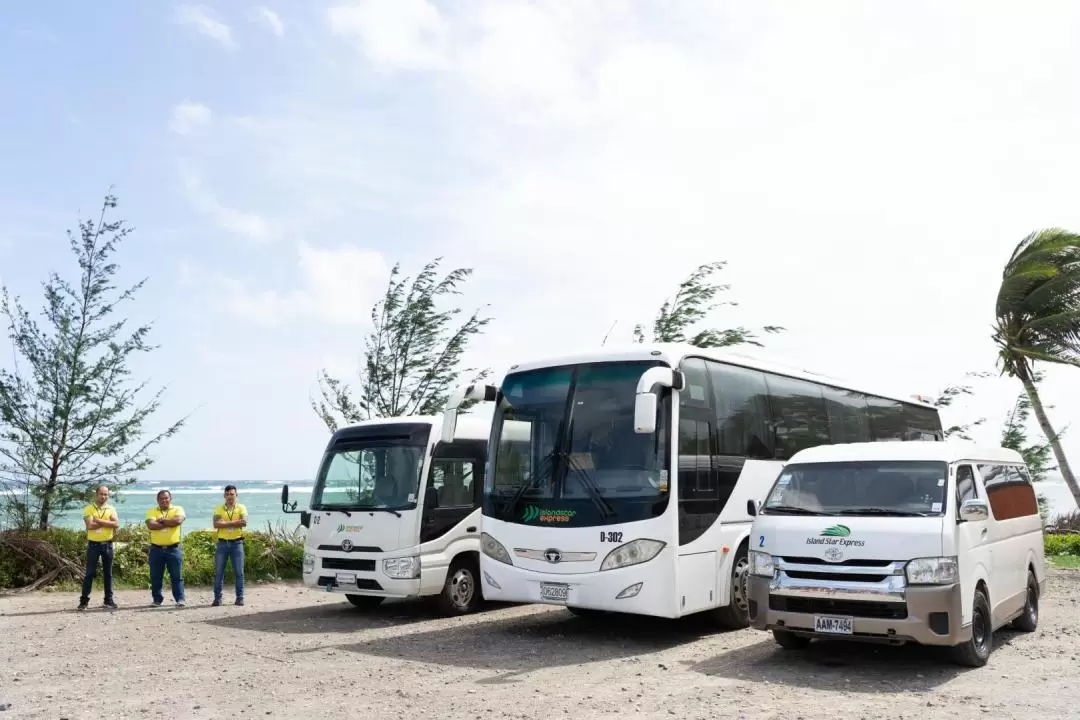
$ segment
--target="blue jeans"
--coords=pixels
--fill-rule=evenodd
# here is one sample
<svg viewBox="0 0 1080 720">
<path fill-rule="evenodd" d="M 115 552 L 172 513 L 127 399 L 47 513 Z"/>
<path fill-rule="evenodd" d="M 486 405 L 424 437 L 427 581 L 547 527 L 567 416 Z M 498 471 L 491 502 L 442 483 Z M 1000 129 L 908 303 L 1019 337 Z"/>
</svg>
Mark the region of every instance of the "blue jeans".
<svg viewBox="0 0 1080 720">
<path fill-rule="evenodd" d="M 152 599 L 155 604 L 160 604 L 163 600 L 162 589 L 164 573 L 167 568 L 169 574 L 173 599 L 177 602 L 183 602 L 185 598 L 183 581 L 181 576 L 182 560 L 180 544 L 166 547 L 151 544 L 148 559 L 149 563 Z"/>
<path fill-rule="evenodd" d="M 245 556 L 243 539 L 234 541 L 217 540 L 215 562 L 215 572 L 213 590 L 215 600 L 222 599 L 224 576 L 227 561 L 231 561 L 235 577 L 236 600 L 244 600 L 244 562 Z"/>
<path fill-rule="evenodd" d="M 89 541 L 87 547 L 86 571 L 84 577 L 80 600 L 82 604 L 88 603 L 99 560 L 101 560 L 104 584 L 104 601 L 107 603 L 113 600 L 112 572 L 113 568 L 114 551 L 113 542 L 105 542 Z"/>
</svg>

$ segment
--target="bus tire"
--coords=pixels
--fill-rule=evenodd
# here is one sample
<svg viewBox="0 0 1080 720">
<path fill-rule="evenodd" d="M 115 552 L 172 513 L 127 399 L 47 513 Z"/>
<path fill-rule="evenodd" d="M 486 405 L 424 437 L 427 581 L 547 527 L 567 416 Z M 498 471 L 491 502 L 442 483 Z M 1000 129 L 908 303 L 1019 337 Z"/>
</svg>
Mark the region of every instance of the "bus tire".
<svg viewBox="0 0 1080 720">
<path fill-rule="evenodd" d="M 355 607 L 367 611 L 373 610 L 381 605 L 385 598 L 378 596 L 373 596 L 350 594 L 346 594 L 346 599 Z"/>
<path fill-rule="evenodd" d="M 748 546 L 744 543 L 739 546 L 732 563 L 732 572 L 730 580 L 730 593 L 727 604 L 715 610 L 716 621 L 724 629 L 736 630 L 746 628 L 750 626 L 748 587 L 749 569 Z"/>
<path fill-rule="evenodd" d="M 459 555 L 452 562 L 448 570 L 446 579 L 441 593 L 437 596 L 436 604 L 443 615 L 464 615 L 474 612 L 482 600 L 477 559 L 472 555 Z"/>
</svg>

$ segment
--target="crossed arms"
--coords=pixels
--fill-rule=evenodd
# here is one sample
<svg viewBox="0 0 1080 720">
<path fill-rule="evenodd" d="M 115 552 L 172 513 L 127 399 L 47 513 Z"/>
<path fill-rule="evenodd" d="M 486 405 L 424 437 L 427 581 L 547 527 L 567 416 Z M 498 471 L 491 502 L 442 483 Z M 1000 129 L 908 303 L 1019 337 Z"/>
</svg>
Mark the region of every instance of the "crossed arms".
<svg viewBox="0 0 1080 720">
<path fill-rule="evenodd" d="M 246 527 L 247 523 L 246 515 L 242 515 L 236 520 L 224 520 L 221 515 L 215 514 L 213 517 L 213 527 L 220 529 L 243 527 Z"/>
<path fill-rule="evenodd" d="M 84 520 L 87 530 L 92 530 L 104 528 L 112 528 L 114 529 L 119 527 L 119 522 L 114 514 L 106 518 L 100 518 L 94 515 L 85 516 Z"/>
<path fill-rule="evenodd" d="M 178 514 L 177 516 L 163 519 L 147 519 L 146 522 L 147 527 L 152 530 L 160 530 L 171 527 L 179 526 L 186 518 L 183 514 Z"/>
</svg>

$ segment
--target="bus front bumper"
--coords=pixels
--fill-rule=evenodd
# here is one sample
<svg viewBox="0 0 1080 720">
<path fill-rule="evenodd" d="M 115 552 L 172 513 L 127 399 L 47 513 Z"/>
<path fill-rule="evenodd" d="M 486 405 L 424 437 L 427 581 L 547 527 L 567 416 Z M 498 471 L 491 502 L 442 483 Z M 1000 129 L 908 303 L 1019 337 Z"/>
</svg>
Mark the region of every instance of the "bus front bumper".
<svg viewBox="0 0 1080 720">
<path fill-rule="evenodd" d="M 669 554 L 663 552 L 650 561 L 636 565 L 611 570 L 569 574 L 545 573 L 508 565 L 481 554 L 480 567 L 484 600 L 513 603 L 535 603 L 559 606 L 664 617 L 676 617 L 672 564 Z"/>
<path fill-rule="evenodd" d="M 303 574 L 303 582 L 307 587 L 324 592 L 402 599 L 412 599 L 420 596 L 421 582 L 420 578 L 399 580 L 375 573 L 323 569 L 317 566 L 312 572 Z"/>
</svg>

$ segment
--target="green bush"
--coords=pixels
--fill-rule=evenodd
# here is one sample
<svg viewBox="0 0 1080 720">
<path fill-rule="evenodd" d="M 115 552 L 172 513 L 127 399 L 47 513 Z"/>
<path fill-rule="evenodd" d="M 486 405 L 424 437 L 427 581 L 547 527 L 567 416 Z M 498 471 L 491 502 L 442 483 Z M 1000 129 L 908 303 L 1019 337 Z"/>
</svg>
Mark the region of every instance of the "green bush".
<svg viewBox="0 0 1080 720">
<path fill-rule="evenodd" d="M 1067 535 L 1063 534 L 1057 535 L 1049 534 L 1045 536 L 1045 551 L 1047 556 L 1064 555 L 1080 556 L 1080 534 L 1073 534 Z"/>
<path fill-rule="evenodd" d="M 13 530 L 0 532 L 0 588 L 24 587 L 51 573 L 58 575 L 46 585 L 79 583 L 85 568 L 86 531 L 62 528 L 25 533 Z M 245 576 L 247 582 L 271 581 L 300 578 L 303 544 L 297 537 L 284 534 L 250 530 L 245 533 Z M 149 587 L 149 530 L 143 525 L 129 525 L 116 530 L 114 550 L 114 583 L 119 587 Z M 183 574 L 185 584 L 196 586 L 212 585 L 216 547 L 213 530 L 196 530 L 184 533 L 182 538 Z M 231 583 L 234 578 L 231 564 L 226 568 L 225 583 Z M 95 585 L 101 586 L 100 570 L 96 576 Z"/>
</svg>

